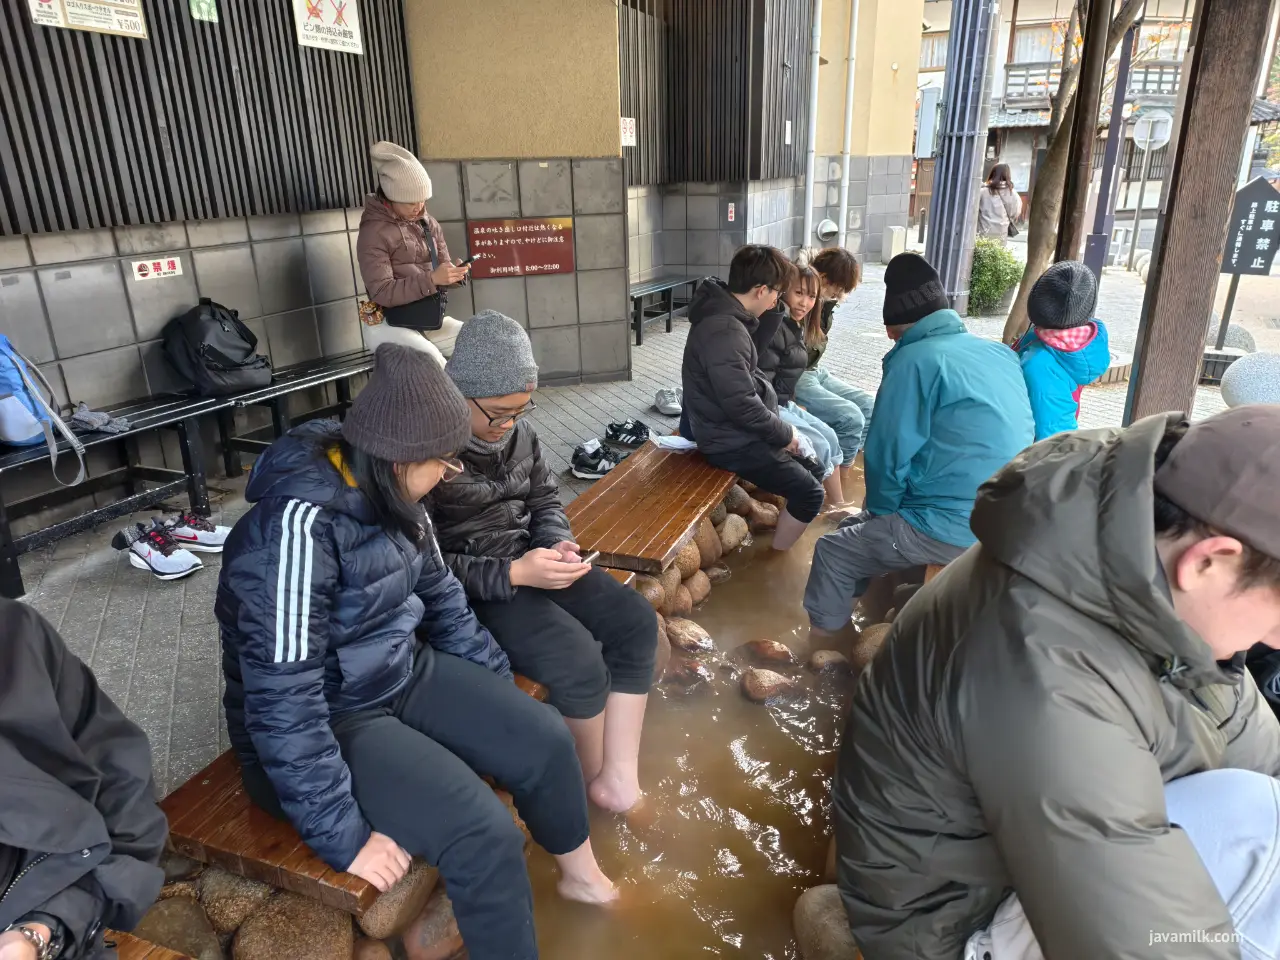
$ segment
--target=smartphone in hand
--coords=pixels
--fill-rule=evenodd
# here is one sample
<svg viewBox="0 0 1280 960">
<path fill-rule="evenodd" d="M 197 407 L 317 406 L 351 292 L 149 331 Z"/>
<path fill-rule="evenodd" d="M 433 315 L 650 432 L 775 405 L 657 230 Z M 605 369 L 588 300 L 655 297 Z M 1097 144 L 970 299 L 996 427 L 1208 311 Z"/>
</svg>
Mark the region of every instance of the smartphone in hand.
<svg viewBox="0 0 1280 960">
<path fill-rule="evenodd" d="M 581 563 L 592 563 L 597 560 L 600 555 L 600 551 L 597 550 L 582 558 Z"/>
</svg>

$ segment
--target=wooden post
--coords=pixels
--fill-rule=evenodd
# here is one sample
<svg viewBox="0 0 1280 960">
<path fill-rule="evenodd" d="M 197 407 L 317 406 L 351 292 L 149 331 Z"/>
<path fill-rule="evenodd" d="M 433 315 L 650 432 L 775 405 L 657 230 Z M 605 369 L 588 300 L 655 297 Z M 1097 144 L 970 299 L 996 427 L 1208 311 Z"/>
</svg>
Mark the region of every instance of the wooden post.
<svg viewBox="0 0 1280 960">
<path fill-rule="evenodd" d="M 1270 23 L 1272 0 L 1197 0 L 1190 49 L 1183 64 L 1179 106 L 1174 117 L 1173 160 L 1165 182 L 1136 348 L 1125 423 L 1157 412 L 1192 409 L 1204 350 L 1206 325 L 1215 297 L 1235 184 L 1233 173 L 1238 168 L 1243 134 L 1250 120 L 1255 87 Z"/>
<path fill-rule="evenodd" d="M 1073 158 L 1067 172 L 1059 223 L 1055 260 L 1074 260 L 1080 256 L 1086 232 L 1086 211 L 1094 143 L 1097 138 L 1098 123 L 1108 46 L 1112 7 L 1110 0 L 1091 0 L 1083 27 L 1083 48 L 1070 137 L 1069 155 Z"/>
</svg>

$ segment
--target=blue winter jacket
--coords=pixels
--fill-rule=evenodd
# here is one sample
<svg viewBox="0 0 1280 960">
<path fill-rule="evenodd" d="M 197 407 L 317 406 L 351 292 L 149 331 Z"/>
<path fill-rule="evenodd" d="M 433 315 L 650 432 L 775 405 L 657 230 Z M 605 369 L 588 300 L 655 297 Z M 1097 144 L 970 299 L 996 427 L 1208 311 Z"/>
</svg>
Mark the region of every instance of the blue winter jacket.
<svg viewBox="0 0 1280 960">
<path fill-rule="evenodd" d="M 1080 390 L 1103 375 L 1110 365 L 1109 334 L 1103 322 L 1094 321 L 1097 333 L 1083 348 L 1069 352 L 1052 347 L 1041 340 L 1032 328 L 1016 345 L 1035 421 L 1036 441 L 1058 433 L 1077 429 Z"/>
<path fill-rule="evenodd" d="M 330 718 L 387 703 L 410 681 L 416 655 L 430 657 L 429 647 L 475 661 L 502 675 L 511 675 L 507 658 L 469 608 L 462 586 L 444 564 L 432 534 L 424 548 L 375 524 L 369 499 L 346 481 L 325 454 L 340 429 L 333 421 L 311 421 L 274 443 L 255 463 L 245 496 L 254 505 L 232 530 L 224 550 L 215 609 L 221 633 L 226 690 L 224 700 L 230 739 L 243 765 L 262 765 L 288 818 L 310 848 L 334 870 L 346 870 L 369 837 L 371 831 L 352 794 L 350 774 L 330 727 Z"/>
<path fill-rule="evenodd" d="M 976 542 L 968 523 L 978 487 L 1033 441 L 1034 428 L 1027 394 L 1015 354 L 1005 345 L 970 335 L 956 311 L 947 309 L 934 312 L 911 326 L 883 359 L 883 375 L 865 451 L 866 507 L 874 515 L 900 514 L 911 526 L 933 539 L 965 548 Z"/>
</svg>

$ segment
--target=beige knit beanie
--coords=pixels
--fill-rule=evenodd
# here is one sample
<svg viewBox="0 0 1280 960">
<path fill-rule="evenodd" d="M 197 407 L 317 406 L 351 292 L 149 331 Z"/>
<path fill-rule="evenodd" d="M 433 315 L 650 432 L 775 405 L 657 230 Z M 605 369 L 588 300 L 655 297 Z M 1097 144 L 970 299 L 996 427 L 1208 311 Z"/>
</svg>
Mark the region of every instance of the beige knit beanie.
<svg viewBox="0 0 1280 960">
<path fill-rule="evenodd" d="M 370 156 L 383 193 L 388 200 L 399 203 L 413 203 L 424 202 L 432 197 L 432 184 L 429 176 L 419 160 L 408 150 L 391 142 L 381 141 L 371 147 Z"/>
</svg>

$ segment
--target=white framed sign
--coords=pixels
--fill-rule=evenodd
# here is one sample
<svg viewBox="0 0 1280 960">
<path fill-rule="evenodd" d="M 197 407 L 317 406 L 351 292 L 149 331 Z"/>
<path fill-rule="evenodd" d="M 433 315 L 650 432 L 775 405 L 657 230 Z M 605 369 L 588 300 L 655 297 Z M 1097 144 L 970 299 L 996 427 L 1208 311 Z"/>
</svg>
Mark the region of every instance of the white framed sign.
<svg viewBox="0 0 1280 960">
<path fill-rule="evenodd" d="M 625 117 L 621 117 L 621 145 L 625 147 L 637 145 L 637 141 L 636 122 L 635 118 Z"/>
<path fill-rule="evenodd" d="M 132 261 L 132 273 L 135 281 L 155 280 L 168 277 L 179 276 L 183 274 L 181 257 L 174 255 L 157 255 L 151 259 Z"/>
<path fill-rule="evenodd" d="M 27 0 L 33 25 L 56 27 L 147 39 L 147 28 L 141 0 Z"/>
<path fill-rule="evenodd" d="M 357 0 L 293 0 L 298 43 L 304 46 L 360 55 L 364 53 L 361 33 Z"/>
</svg>

